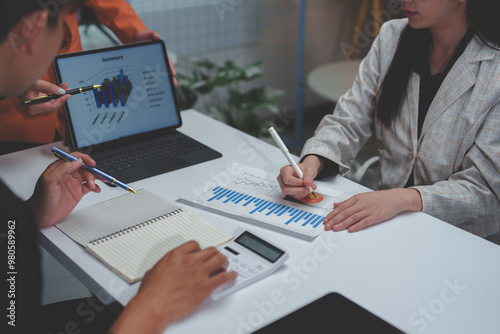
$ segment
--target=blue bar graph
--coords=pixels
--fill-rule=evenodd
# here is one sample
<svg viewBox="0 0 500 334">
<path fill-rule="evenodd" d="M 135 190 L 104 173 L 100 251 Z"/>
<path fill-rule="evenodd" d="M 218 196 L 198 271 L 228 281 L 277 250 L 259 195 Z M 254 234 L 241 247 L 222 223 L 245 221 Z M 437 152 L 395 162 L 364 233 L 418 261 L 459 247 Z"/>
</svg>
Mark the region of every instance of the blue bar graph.
<svg viewBox="0 0 500 334">
<path fill-rule="evenodd" d="M 100 88 L 93 91 L 96 104 L 97 108 L 100 108 L 104 105 L 105 108 L 113 107 L 117 107 L 119 102 L 122 107 L 126 105 L 128 99 L 129 99 L 132 89 L 132 84 L 127 75 L 125 75 L 123 69 L 120 69 L 118 75 L 114 77 L 110 78 L 105 78 L 102 83 Z"/>
<path fill-rule="evenodd" d="M 218 186 L 211 190 L 212 194 L 207 197 L 207 202 L 218 203 L 218 205 L 231 206 L 236 207 L 239 211 L 243 210 L 247 214 L 253 216 L 269 217 L 269 219 L 279 220 L 279 222 L 287 226 L 294 225 L 298 227 L 303 227 L 316 228 L 322 224 L 324 217 L 305 210 L 291 207 L 281 204 L 259 198 L 233 190 Z"/>
</svg>

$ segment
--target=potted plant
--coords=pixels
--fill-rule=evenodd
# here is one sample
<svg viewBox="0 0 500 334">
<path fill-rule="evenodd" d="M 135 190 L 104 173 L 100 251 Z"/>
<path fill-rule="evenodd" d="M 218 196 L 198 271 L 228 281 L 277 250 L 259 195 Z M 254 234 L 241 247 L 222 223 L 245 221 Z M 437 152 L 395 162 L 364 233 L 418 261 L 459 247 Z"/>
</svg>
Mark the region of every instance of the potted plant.
<svg viewBox="0 0 500 334">
<path fill-rule="evenodd" d="M 280 111 L 276 101 L 285 96 L 284 91 L 266 86 L 256 86 L 248 83 L 263 76 L 263 63 L 260 61 L 241 67 L 229 60 L 220 65 L 208 60 L 193 61 L 188 59 L 182 59 L 178 67 L 177 78 L 180 84 L 177 88 L 181 109 L 192 108 L 198 100 L 200 110 L 232 126 L 257 137 L 268 137 L 267 129 L 271 126 L 276 126 L 274 120 Z"/>
</svg>

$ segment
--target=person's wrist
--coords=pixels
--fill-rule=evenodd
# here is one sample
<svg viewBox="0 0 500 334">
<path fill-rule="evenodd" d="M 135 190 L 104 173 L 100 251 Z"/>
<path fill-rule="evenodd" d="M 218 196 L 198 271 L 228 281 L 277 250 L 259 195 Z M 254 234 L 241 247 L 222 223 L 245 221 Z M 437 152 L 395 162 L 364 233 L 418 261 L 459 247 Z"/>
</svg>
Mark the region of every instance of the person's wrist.
<svg viewBox="0 0 500 334">
<path fill-rule="evenodd" d="M 419 212 L 423 210 L 423 203 L 422 198 L 420 193 L 417 189 L 411 188 L 407 189 L 411 199 L 410 200 L 410 211 Z"/>
<path fill-rule="evenodd" d="M 309 155 L 311 156 L 307 156 L 304 160 L 303 163 L 315 169 L 316 170 L 316 174 L 319 174 L 324 168 L 324 162 L 319 157 L 314 155 Z"/>
<path fill-rule="evenodd" d="M 42 222 L 43 224 L 41 217 L 37 213 L 36 202 L 32 195 L 30 198 L 25 201 L 25 204 L 31 214 L 37 225 L 37 226 L 42 227 L 43 227 Z"/>
<path fill-rule="evenodd" d="M 142 313 L 144 317 L 148 319 L 147 322 L 151 327 L 154 333 L 158 332 L 162 332 L 172 320 L 171 317 L 172 312 L 164 309 L 164 304 L 159 308 L 158 304 L 153 302 L 154 297 L 147 296 L 140 291 L 128 304 L 132 303 L 133 308 L 138 312 Z"/>
<path fill-rule="evenodd" d="M 57 222 L 53 220 L 53 214 L 45 210 L 41 210 L 41 205 L 33 194 L 29 199 L 25 201 L 25 204 L 38 227 L 40 228 L 54 225 Z"/>
<path fill-rule="evenodd" d="M 410 188 L 406 188 L 404 189 L 393 189 L 394 193 L 395 191 L 394 197 L 399 199 L 400 201 L 401 212 L 405 211 L 416 212 L 422 211 L 422 202 L 420 194 L 418 190 Z"/>
<path fill-rule="evenodd" d="M 170 312 L 166 312 L 157 307 L 154 307 L 155 303 L 153 303 L 140 292 L 136 296 L 132 298 L 111 328 L 109 332 L 114 334 L 129 333 L 137 333 L 141 332 L 148 333 L 160 333 L 171 323 Z"/>
</svg>

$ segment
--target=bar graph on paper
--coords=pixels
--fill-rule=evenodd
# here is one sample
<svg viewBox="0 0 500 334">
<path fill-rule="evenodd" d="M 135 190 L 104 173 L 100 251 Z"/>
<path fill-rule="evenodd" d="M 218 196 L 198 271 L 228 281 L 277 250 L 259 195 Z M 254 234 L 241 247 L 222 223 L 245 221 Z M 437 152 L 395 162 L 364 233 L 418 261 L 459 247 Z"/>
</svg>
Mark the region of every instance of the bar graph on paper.
<svg viewBox="0 0 500 334">
<path fill-rule="evenodd" d="M 197 188 L 191 193 L 181 198 L 196 204 L 235 216 L 243 217 L 307 236 L 314 237 L 318 235 L 324 230 L 323 219 L 333 209 L 333 203 L 339 202 L 347 198 L 347 195 L 330 189 L 317 188 L 317 191 L 322 200 L 316 203 L 309 203 L 287 198 L 281 191 L 275 175 L 271 175 L 261 170 L 240 165 L 239 172 L 228 177 L 228 173 L 222 172 L 220 176 L 213 179 Z"/>
</svg>

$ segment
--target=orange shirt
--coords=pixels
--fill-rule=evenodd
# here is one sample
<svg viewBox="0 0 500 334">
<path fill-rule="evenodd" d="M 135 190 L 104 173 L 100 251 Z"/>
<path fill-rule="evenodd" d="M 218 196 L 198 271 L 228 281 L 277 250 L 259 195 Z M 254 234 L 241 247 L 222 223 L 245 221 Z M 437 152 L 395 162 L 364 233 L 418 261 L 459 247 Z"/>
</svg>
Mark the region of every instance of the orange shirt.
<svg viewBox="0 0 500 334">
<path fill-rule="evenodd" d="M 65 128 L 65 119 L 62 109 L 57 112 L 47 113 L 31 116 L 27 111 L 27 107 L 21 107 L 19 99 L 15 98 L 8 98 L 0 101 L 0 142 L 53 143 L 56 129 L 64 138 Z M 92 9 L 100 22 L 112 30 L 123 43 L 131 43 L 139 31 L 147 29 L 128 2 L 121 0 L 87 0 L 83 3 Z M 76 52 L 82 50 L 81 40 L 79 35 L 77 13 L 73 13 L 64 18 L 65 29 L 63 46 L 58 53 Z M 41 79 L 55 83 L 55 77 L 51 66 Z"/>
</svg>

